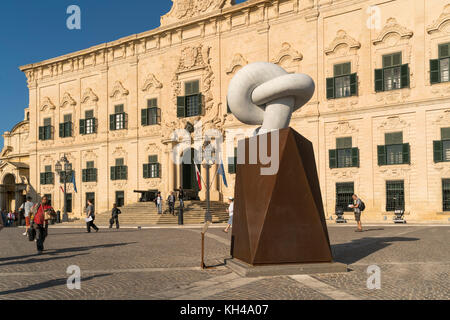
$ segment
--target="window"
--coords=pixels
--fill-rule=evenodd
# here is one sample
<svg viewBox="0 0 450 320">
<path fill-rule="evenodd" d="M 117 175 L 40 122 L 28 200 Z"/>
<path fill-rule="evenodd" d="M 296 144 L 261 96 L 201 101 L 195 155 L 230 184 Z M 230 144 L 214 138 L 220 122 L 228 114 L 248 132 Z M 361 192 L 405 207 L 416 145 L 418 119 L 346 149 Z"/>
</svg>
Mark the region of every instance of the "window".
<svg viewBox="0 0 450 320">
<path fill-rule="evenodd" d="M 71 213 L 72 211 L 72 193 L 67 193 L 66 196 L 66 204 L 67 212 Z"/>
<path fill-rule="evenodd" d="M 410 79 L 409 64 L 402 64 L 402 53 L 402 52 L 385 55 L 382 57 L 383 63 L 383 69 L 375 69 L 375 92 L 383 91 L 387 91 L 410 87 L 409 86 Z"/>
<path fill-rule="evenodd" d="M 82 172 L 82 182 L 97 182 L 97 169 L 95 168 L 94 161 L 90 161 L 86 163 L 86 169 L 83 169 Z"/>
<path fill-rule="evenodd" d="M 64 118 L 64 122 L 59 124 L 59 136 L 62 138 L 71 137 L 72 135 L 72 116 L 71 114 L 67 114 L 62 118 Z"/>
<path fill-rule="evenodd" d="M 158 108 L 157 99 L 149 99 L 147 102 L 147 108 L 141 110 L 141 125 L 146 126 L 160 124 L 161 120 L 161 110 Z"/>
<path fill-rule="evenodd" d="M 339 208 L 343 210 L 344 211 L 349 212 L 353 210 L 354 209 L 349 208 L 348 206 L 353 203 L 352 195 L 354 194 L 354 185 L 353 181 L 348 183 L 337 183 L 336 186 L 336 210 Z"/>
<path fill-rule="evenodd" d="M 66 181 L 67 183 L 72 182 L 73 176 L 75 175 L 75 171 L 73 169 L 70 174 L 67 175 Z M 62 184 L 64 183 L 64 179 L 66 175 L 65 172 L 66 171 L 61 171 L 60 176 L 60 183 Z"/>
<path fill-rule="evenodd" d="M 358 84 L 357 81 L 357 74 L 355 73 L 351 74 L 351 63 L 343 63 L 334 65 L 334 78 L 326 78 L 327 92 L 327 99 L 339 98 L 353 96 L 357 95 Z"/>
<path fill-rule="evenodd" d="M 116 198 L 115 202 L 118 208 L 119 207 L 123 207 L 124 205 L 124 191 L 116 191 L 115 196 L 115 200 Z"/>
<path fill-rule="evenodd" d="M 122 158 L 118 159 L 116 159 L 116 165 L 111 167 L 111 180 L 127 180 L 127 166 L 124 165 L 124 159 Z"/>
<path fill-rule="evenodd" d="M 94 112 L 93 110 L 89 110 L 85 112 L 85 119 L 80 119 L 80 134 L 85 135 L 93 134 L 96 133 L 96 120 L 94 116 Z"/>
<path fill-rule="evenodd" d="M 44 172 L 40 174 L 40 184 L 43 185 L 50 185 L 54 184 L 54 174 L 52 171 L 52 167 L 50 166 L 45 166 L 45 170 Z"/>
<path fill-rule="evenodd" d="M 443 179 L 442 181 L 442 185 L 443 203 L 443 211 L 450 211 L 450 179 Z"/>
<path fill-rule="evenodd" d="M 403 143 L 403 132 L 397 132 L 393 133 L 385 133 L 385 145 L 378 146 L 378 166 L 388 165 L 410 164 L 410 147 L 409 143 Z"/>
<path fill-rule="evenodd" d="M 115 108 L 115 114 L 110 115 L 110 130 L 113 131 L 118 130 L 122 130 L 126 128 L 127 116 L 127 115 L 124 111 L 124 105 L 122 104 L 120 105 L 116 105 Z"/>
<path fill-rule="evenodd" d="M 439 53 L 439 58 L 430 60 L 430 80 L 431 84 L 446 82 L 450 82 L 450 43 L 448 43 L 439 45 L 438 49 Z"/>
<path fill-rule="evenodd" d="M 202 114 L 202 96 L 199 90 L 199 81 L 198 80 L 185 83 L 185 96 L 181 96 L 177 98 L 177 116 L 180 118 L 198 116 Z"/>
<path fill-rule="evenodd" d="M 43 121 L 44 125 L 40 127 L 39 128 L 39 140 L 43 140 L 43 141 L 47 140 L 51 140 L 53 137 L 53 128 L 51 124 L 51 118 L 45 118 Z"/>
<path fill-rule="evenodd" d="M 404 197 L 404 181 L 387 181 L 386 184 L 386 211 L 404 210 L 405 208 Z"/>
<path fill-rule="evenodd" d="M 434 162 L 436 163 L 441 162 L 450 162 L 450 127 L 446 128 L 441 128 L 441 140 L 435 141 L 433 143 Z"/>
<path fill-rule="evenodd" d="M 95 193 L 93 192 L 87 192 L 86 195 L 86 204 L 87 206 L 87 201 L 90 200 L 94 206 L 95 208 Z"/>
<path fill-rule="evenodd" d="M 359 167 L 359 148 L 352 148 L 352 137 L 347 137 L 343 138 L 336 138 L 336 148 L 338 149 L 333 150 L 329 150 L 329 160 L 330 168 L 338 168 L 355 167 Z"/>
<path fill-rule="evenodd" d="M 152 178 L 160 178 L 160 165 L 158 162 L 158 156 L 156 155 L 152 155 L 154 156 L 149 156 L 149 158 L 148 163 L 143 165 L 143 176 L 145 179 Z"/>
<path fill-rule="evenodd" d="M 234 151 L 234 156 L 232 157 L 228 157 L 228 173 L 231 174 L 236 174 L 237 166 L 237 148 L 235 148 Z"/>
</svg>

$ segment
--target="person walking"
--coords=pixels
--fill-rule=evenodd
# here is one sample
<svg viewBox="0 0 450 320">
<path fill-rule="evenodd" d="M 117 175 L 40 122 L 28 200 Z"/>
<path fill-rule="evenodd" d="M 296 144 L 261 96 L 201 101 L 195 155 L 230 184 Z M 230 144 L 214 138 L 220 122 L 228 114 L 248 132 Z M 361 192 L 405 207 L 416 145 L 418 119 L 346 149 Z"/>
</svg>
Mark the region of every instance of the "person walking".
<svg viewBox="0 0 450 320">
<path fill-rule="evenodd" d="M 353 193 L 352 198 L 354 203 L 352 204 L 354 205 L 350 205 L 350 208 L 353 208 L 354 210 L 355 219 L 357 223 L 357 230 L 354 231 L 357 232 L 361 232 L 363 231 L 361 221 L 361 210 L 362 202 L 355 193 L 354 195 Z"/>
<path fill-rule="evenodd" d="M 116 224 L 116 229 L 119 229 L 119 218 L 118 220 L 120 213 L 121 215 L 121 211 L 122 210 L 118 209 L 116 202 L 115 204 L 114 202 L 112 212 L 112 216 L 110 220 L 110 224 L 109 228 L 111 229 L 114 223 Z"/>
<path fill-rule="evenodd" d="M 91 226 L 97 233 L 99 230 L 99 228 L 94 224 L 95 216 L 95 211 L 94 206 L 92 202 L 93 201 L 89 199 L 87 200 L 86 215 L 87 233 L 90 233 L 91 231 Z"/>
<path fill-rule="evenodd" d="M 169 214 L 175 215 L 175 202 L 176 198 L 175 197 L 174 192 L 171 192 L 167 200 L 168 201 L 169 209 Z"/>
<path fill-rule="evenodd" d="M 228 198 L 229 202 L 229 206 L 227 210 L 228 214 L 229 214 L 229 218 L 227 227 L 223 230 L 226 233 L 228 233 L 229 230 L 232 225 L 234 210 L 234 199 L 231 197 Z"/>
<path fill-rule="evenodd" d="M 26 201 L 26 202 L 22 204 L 20 208 L 24 211 L 24 216 L 25 220 L 26 228 L 25 232 L 23 233 L 24 237 L 28 233 L 30 226 L 30 214 L 32 207 L 33 209 L 34 203 L 32 202 L 32 198 L 29 196 L 27 196 Z"/>
<path fill-rule="evenodd" d="M 178 196 L 180 204 L 181 205 L 179 206 L 184 208 L 184 198 L 185 194 L 183 189 L 184 188 L 180 186 Z"/>
<path fill-rule="evenodd" d="M 48 198 L 45 196 L 43 196 L 40 203 L 37 208 L 34 216 L 32 220 L 32 226 L 36 231 L 36 242 L 38 254 L 42 254 L 44 250 L 44 242 L 48 234 L 48 221 L 50 218 L 52 212 L 54 212 L 53 208 L 48 204 Z"/>
<path fill-rule="evenodd" d="M 161 192 L 158 192 L 157 197 L 155 199 L 156 207 L 157 205 L 158 214 L 162 214 L 162 201 L 163 201 L 162 199 Z"/>
</svg>

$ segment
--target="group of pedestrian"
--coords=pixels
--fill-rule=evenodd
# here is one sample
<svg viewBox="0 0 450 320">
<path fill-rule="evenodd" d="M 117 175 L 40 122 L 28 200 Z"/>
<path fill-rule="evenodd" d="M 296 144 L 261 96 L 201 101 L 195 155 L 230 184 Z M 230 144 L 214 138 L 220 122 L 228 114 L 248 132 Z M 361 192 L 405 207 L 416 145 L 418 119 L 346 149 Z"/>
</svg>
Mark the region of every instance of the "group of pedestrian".
<svg viewBox="0 0 450 320">
<path fill-rule="evenodd" d="M 2 210 L 1 212 L 1 216 L 2 224 L 6 227 L 14 227 L 18 225 L 19 224 L 20 216 L 18 212 L 16 211 L 10 211 Z"/>
<path fill-rule="evenodd" d="M 175 210 L 176 197 L 174 191 L 171 191 L 167 199 L 168 210 L 169 214 L 176 215 Z M 162 197 L 161 192 L 158 192 L 156 197 L 154 201 L 157 208 L 158 214 L 164 214 L 162 206 L 163 202 L 163 198 Z M 180 208 L 184 208 L 184 201 L 185 193 L 182 187 L 180 187 L 178 193 L 178 199 L 180 203 Z"/>
</svg>

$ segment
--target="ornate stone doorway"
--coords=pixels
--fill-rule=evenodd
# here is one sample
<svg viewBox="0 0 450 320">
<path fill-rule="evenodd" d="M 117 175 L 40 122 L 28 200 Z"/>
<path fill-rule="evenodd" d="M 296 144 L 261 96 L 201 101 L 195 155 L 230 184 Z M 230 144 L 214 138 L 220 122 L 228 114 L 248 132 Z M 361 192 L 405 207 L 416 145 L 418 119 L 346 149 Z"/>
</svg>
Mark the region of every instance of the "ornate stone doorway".
<svg viewBox="0 0 450 320">
<path fill-rule="evenodd" d="M 14 175 L 9 173 L 4 176 L 2 183 L 0 187 L 0 209 L 10 211 L 18 210 L 18 209 L 25 200 L 25 196 L 23 193 L 23 188 L 16 184 L 16 179 Z"/>
<path fill-rule="evenodd" d="M 185 191 L 187 191 L 189 197 L 197 198 L 199 190 L 198 185 L 196 179 L 196 174 L 194 162 L 195 157 L 197 157 L 197 153 L 193 148 L 187 149 L 183 152 L 182 157 L 182 161 L 180 167 L 180 179 L 181 185 Z"/>
</svg>

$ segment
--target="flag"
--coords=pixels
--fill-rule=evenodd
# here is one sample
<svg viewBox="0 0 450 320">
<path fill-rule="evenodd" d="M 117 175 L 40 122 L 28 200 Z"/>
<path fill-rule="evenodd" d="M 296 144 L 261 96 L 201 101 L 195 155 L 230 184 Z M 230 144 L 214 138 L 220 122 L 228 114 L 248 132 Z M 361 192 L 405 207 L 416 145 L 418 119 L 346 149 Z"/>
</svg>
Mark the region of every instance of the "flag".
<svg viewBox="0 0 450 320">
<path fill-rule="evenodd" d="M 77 190 L 75 178 L 75 175 L 72 171 L 72 181 L 75 193 L 77 193 Z"/>
<path fill-rule="evenodd" d="M 64 193 L 64 188 L 63 190 L 62 186 L 60 186 L 60 190 Z"/>
<path fill-rule="evenodd" d="M 218 170 L 220 175 L 222 176 L 223 182 L 225 186 L 225 187 L 229 187 L 228 186 L 225 173 L 224 167 L 222 161 L 219 166 L 219 169 Z"/>
<path fill-rule="evenodd" d="M 195 168 L 197 181 L 199 189 L 200 192 L 202 189 L 201 176 L 196 164 L 194 164 Z"/>
</svg>

